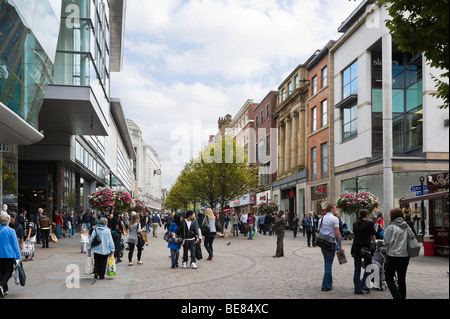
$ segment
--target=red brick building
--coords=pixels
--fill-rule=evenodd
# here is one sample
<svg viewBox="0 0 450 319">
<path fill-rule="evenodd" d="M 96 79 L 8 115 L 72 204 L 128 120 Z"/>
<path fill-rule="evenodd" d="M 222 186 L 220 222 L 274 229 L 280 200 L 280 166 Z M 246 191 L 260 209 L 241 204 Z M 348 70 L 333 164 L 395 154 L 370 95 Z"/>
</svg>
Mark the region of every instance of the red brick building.
<svg viewBox="0 0 450 319">
<path fill-rule="evenodd" d="M 329 100 L 329 95 L 330 91 L 329 86 L 329 50 L 333 45 L 335 41 L 329 41 L 323 49 L 315 52 L 314 56 L 306 67 L 309 75 L 309 97 L 307 103 L 307 152 L 308 180 L 306 192 L 306 212 L 313 211 L 320 214 L 325 207 L 328 200 L 334 200 L 334 194 L 330 197 L 330 193 L 333 185 L 330 185 L 330 177 L 331 159 L 330 154 L 332 154 L 333 144 L 330 138 L 330 133 L 333 132 L 333 126 Z"/>
</svg>

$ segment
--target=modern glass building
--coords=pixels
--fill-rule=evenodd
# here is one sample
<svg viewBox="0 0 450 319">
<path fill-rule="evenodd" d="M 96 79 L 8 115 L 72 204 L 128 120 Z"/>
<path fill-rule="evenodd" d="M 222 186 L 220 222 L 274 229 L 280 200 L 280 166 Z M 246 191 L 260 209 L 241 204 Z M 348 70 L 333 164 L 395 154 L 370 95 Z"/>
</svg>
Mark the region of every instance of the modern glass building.
<svg viewBox="0 0 450 319">
<path fill-rule="evenodd" d="M 60 18 L 58 26 L 59 34 L 56 50 L 53 74 L 54 82 L 48 87 L 38 119 L 39 129 L 44 132 L 44 138 L 39 143 L 19 147 L 19 204 L 32 211 L 42 206 L 51 214 L 57 209 L 64 212 L 88 209 L 87 197 L 99 187 L 105 186 L 123 188 L 131 191 L 132 172 L 130 158 L 134 157 L 134 153 L 120 101 L 112 99 L 110 95 L 110 73 L 121 71 L 126 0 L 60 0 Z"/>
<path fill-rule="evenodd" d="M 42 140 L 43 135 L 38 129 L 38 117 L 49 84 L 53 83 L 53 70 L 59 30 L 61 4 L 59 0 L 0 0 L 0 204 L 7 204 L 10 210 L 17 210 L 18 145 L 29 145 Z"/>
</svg>

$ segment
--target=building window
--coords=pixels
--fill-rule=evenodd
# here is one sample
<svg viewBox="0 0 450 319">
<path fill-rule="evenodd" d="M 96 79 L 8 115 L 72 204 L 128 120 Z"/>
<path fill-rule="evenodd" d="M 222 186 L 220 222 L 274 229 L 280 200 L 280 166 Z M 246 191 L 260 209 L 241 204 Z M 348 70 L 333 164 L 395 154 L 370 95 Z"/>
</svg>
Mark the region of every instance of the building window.
<svg viewBox="0 0 450 319">
<path fill-rule="evenodd" d="M 292 82 L 289 82 L 288 87 L 288 95 L 291 95 L 292 93 Z"/>
<path fill-rule="evenodd" d="M 261 110 L 261 125 L 264 121 L 264 110 Z"/>
<path fill-rule="evenodd" d="M 312 132 L 315 132 L 317 129 L 317 109 L 315 106 L 312 110 Z"/>
<path fill-rule="evenodd" d="M 348 97 L 353 94 L 357 94 L 358 88 L 357 72 L 358 68 L 358 63 L 356 60 L 354 63 L 343 72 L 343 99 L 347 98 Z"/>
<path fill-rule="evenodd" d="M 297 74 L 294 79 L 295 87 L 296 90 L 299 86 L 299 77 Z"/>
<path fill-rule="evenodd" d="M 393 78 L 393 88 L 392 86 L 393 100 L 392 122 L 393 128 L 393 143 L 394 153 L 401 154 L 413 151 L 420 151 L 423 146 L 423 113 L 422 54 L 413 55 L 408 53 L 393 52 L 392 66 Z M 383 110 L 382 97 L 382 82 L 377 81 L 382 70 L 382 66 L 375 63 L 372 67 L 372 151 L 380 153 L 383 151 L 383 127 L 382 114 Z M 372 54 L 372 61 L 381 60 L 381 52 L 374 51 Z"/>
<path fill-rule="evenodd" d="M 358 120 L 357 113 L 357 104 L 355 103 L 349 107 L 345 108 L 342 109 L 342 118 L 343 132 L 342 137 L 343 135 L 342 141 L 344 142 L 353 138 L 357 137 L 358 133 L 357 118 Z"/>
<path fill-rule="evenodd" d="M 322 112 L 322 127 L 327 125 L 328 123 L 328 107 L 327 100 L 325 100 L 321 102 Z"/>
<path fill-rule="evenodd" d="M 282 91 L 282 101 L 285 101 L 286 95 L 286 91 L 284 88 Z"/>
<path fill-rule="evenodd" d="M 326 66 L 322 69 L 321 73 L 322 77 L 322 87 L 325 87 L 327 84 L 328 79 L 327 81 L 328 74 L 327 67 L 328 66 Z"/>
<path fill-rule="evenodd" d="M 270 134 L 266 136 L 266 154 L 270 154 Z"/>
<path fill-rule="evenodd" d="M 255 127 L 257 128 L 259 124 L 259 120 L 257 115 L 255 118 Z"/>
<path fill-rule="evenodd" d="M 270 115 L 270 106 L 268 103 L 266 107 L 266 112 L 268 118 Z"/>
<path fill-rule="evenodd" d="M 312 80 L 312 95 L 315 95 L 317 92 L 317 76 L 314 76 Z"/>
<path fill-rule="evenodd" d="M 314 147 L 313 149 L 312 147 L 311 154 L 312 172 L 312 180 L 316 180 L 317 178 L 317 149 Z"/>
<path fill-rule="evenodd" d="M 328 154 L 327 143 L 323 143 L 325 144 L 321 144 L 321 148 L 322 164 L 322 179 L 327 178 L 328 176 Z"/>
</svg>

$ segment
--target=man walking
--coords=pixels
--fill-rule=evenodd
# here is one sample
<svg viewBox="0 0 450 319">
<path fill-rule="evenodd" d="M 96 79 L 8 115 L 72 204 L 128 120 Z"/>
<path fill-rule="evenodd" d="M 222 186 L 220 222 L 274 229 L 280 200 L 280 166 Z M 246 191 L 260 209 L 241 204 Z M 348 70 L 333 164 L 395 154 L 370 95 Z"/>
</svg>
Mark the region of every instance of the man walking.
<svg viewBox="0 0 450 319">
<path fill-rule="evenodd" d="M 161 220 L 158 214 L 156 212 L 152 217 L 152 223 L 153 237 L 157 237 L 157 230 L 158 226 L 161 226 Z"/>
<path fill-rule="evenodd" d="M 192 211 L 188 211 L 185 218 L 181 223 L 177 231 L 177 236 L 184 239 L 183 250 L 183 256 L 182 269 L 187 267 L 188 256 L 189 250 L 191 255 L 191 262 L 190 269 L 197 269 L 198 267 L 196 264 L 196 245 L 199 241 L 198 227 Z"/>
<path fill-rule="evenodd" d="M 308 247 L 311 247 L 311 236 L 312 238 L 312 246 L 315 247 L 316 247 L 315 242 L 314 244 L 315 238 L 315 234 L 317 230 L 316 225 L 317 225 L 317 221 L 316 220 L 313 212 L 311 211 L 305 221 L 306 232 L 307 236 L 307 243 Z"/>
<path fill-rule="evenodd" d="M 283 243 L 285 234 L 285 230 L 286 222 L 283 211 L 279 211 L 278 215 L 275 218 L 275 232 L 277 236 L 277 245 L 276 254 L 272 257 L 275 258 L 284 257 L 284 250 Z"/>
<path fill-rule="evenodd" d="M 335 240 L 339 245 L 339 252 L 342 253 L 342 249 L 340 233 L 339 226 L 339 220 L 336 216 L 336 205 L 332 203 L 328 203 L 326 209 L 327 213 L 320 219 L 318 225 L 320 233 L 327 235 L 335 239 Z M 324 260 L 324 273 L 321 291 L 328 291 L 332 290 L 332 266 L 336 252 L 336 249 L 328 250 L 321 248 Z"/>
</svg>

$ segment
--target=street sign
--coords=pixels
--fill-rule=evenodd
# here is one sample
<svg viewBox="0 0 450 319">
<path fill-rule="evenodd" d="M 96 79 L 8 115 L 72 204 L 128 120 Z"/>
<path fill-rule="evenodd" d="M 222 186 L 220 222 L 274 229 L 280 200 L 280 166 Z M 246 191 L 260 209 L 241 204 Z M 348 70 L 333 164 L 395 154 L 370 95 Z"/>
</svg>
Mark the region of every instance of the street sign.
<svg viewBox="0 0 450 319">
<path fill-rule="evenodd" d="M 421 186 L 419 185 L 415 186 L 411 186 L 410 188 L 410 192 L 421 192 Z M 423 187 L 424 193 L 426 189 L 427 190 L 428 190 L 426 185 L 424 185 Z"/>
<path fill-rule="evenodd" d="M 416 192 L 415 191 L 415 196 L 422 196 L 422 192 L 420 191 Z M 429 193 L 429 191 L 428 190 L 424 190 L 423 195 L 428 195 Z"/>
</svg>

